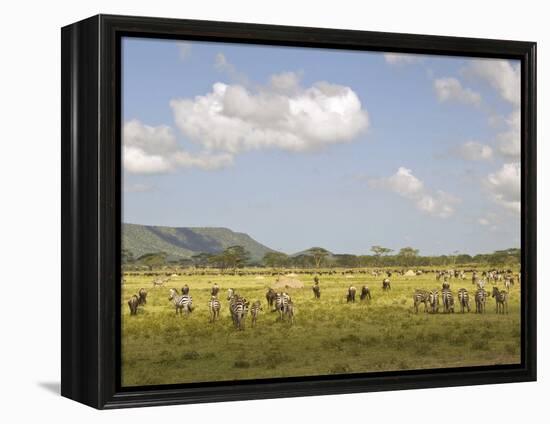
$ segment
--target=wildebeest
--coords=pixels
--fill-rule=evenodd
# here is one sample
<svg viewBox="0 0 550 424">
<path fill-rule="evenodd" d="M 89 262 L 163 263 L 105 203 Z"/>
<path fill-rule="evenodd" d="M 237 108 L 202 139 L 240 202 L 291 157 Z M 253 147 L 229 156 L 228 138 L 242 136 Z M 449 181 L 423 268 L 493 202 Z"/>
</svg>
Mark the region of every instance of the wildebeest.
<svg viewBox="0 0 550 424">
<path fill-rule="evenodd" d="M 348 289 L 347 296 L 347 302 L 355 302 L 356 288 L 352 286 L 351 285 Z"/>
<path fill-rule="evenodd" d="M 185 284 L 182 288 L 181 290 L 183 295 L 185 295 L 189 294 L 189 288 L 187 284 Z"/>
<path fill-rule="evenodd" d="M 214 283 L 214 284 L 211 291 L 211 295 L 213 296 L 217 296 L 220 288 L 219 287 L 217 283 Z"/>
<path fill-rule="evenodd" d="M 128 305 L 130 310 L 130 315 L 137 315 L 137 312 L 139 303 L 139 299 L 137 295 L 133 295 L 128 301 Z"/>
<path fill-rule="evenodd" d="M 384 291 L 391 290 L 391 283 L 389 279 L 390 278 L 385 278 L 382 283 L 382 288 Z"/>
<path fill-rule="evenodd" d="M 360 296 L 360 300 L 362 300 L 362 301 L 366 299 L 369 300 L 371 300 L 371 293 L 368 287 L 367 286 L 363 286 L 361 290 Z"/>
<path fill-rule="evenodd" d="M 275 302 L 277 295 L 275 291 L 271 288 L 270 287 L 266 293 L 266 300 L 269 307 L 272 308 L 274 307 Z"/>
<path fill-rule="evenodd" d="M 447 280 L 443 280 L 445 281 L 442 284 L 442 290 L 449 290 L 450 288 L 450 284 Z"/>
<path fill-rule="evenodd" d="M 147 291 L 143 288 L 141 288 L 138 293 L 139 299 L 139 305 L 145 305 L 146 303 Z"/>
<path fill-rule="evenodd" d="M 316 299 L 320 299 L 320 295 L 321 293 L 319 284 L 318 281 L 318 279 L 312 287 L 313 292 Z"/>
</svg>

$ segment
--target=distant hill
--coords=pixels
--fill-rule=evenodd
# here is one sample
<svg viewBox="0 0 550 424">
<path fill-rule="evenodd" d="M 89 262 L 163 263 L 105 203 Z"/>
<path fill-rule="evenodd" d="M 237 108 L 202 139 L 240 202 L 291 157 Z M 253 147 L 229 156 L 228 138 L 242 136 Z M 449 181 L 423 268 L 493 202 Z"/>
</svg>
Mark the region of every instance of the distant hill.
<svg viewBox="0 0 550 424">
<path fill-rule="evenodd" d="M 149 226 L 134 224 L 123 224 L 122 233 L 122 244 L 124 249 L 128 249 L 136 258 L 146 253 L 165 252 L 172 258 L 189 258 L 194 255 L 202 252 L 209 253 L 218 253 L 230 246 L 239 245 L 244 247 L 251 255 L 251 259 L 255 261 L 261 260 L 266 253 L 273 250 L 252 239 L 246 233 L 238 233 L 226 228 L 218 227 L 181 227 Z"/>
</svg>

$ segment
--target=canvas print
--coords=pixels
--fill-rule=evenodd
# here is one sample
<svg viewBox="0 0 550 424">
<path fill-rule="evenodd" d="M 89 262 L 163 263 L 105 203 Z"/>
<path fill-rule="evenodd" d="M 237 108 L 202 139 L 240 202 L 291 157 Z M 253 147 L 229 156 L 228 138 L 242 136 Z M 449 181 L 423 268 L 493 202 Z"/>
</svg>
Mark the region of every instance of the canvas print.
<svg viewBox="0 0 550 424">
<path fill-rule="evenodd" d="M 516 364 L 521 361 L 520 176 L 520 62 L 509 60 L 125 37 L 122 41 L 122 109 L 121 346 L 121 382 L 123 387 L 251 380 Z"/>
</svg>

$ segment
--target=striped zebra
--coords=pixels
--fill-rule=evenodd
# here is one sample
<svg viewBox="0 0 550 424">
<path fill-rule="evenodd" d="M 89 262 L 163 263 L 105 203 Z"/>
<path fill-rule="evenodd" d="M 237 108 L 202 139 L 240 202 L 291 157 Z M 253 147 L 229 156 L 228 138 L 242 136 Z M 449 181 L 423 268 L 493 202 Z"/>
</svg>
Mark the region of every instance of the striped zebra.
<svg viewBox="0 0 550 424">
<path fill-rule="evenodd" d="M 509 276 L 505 277 L 504 284 L 507 291 L 509 291 L 511 287 L 512 285 L 513 287 L 514 283 L 513 277 L 507 277 Z"/>
<path fill-rule="evenodd" d="M 193 311 L 192 303 L 192 299 L 190 295 L 182 294 L 184 295 L 179 295 L 177 290 L 173 287 L 170 291 L 169 300 L 173 302 L 175 309 L 177 315 L 178 313 L 188 315 Z"/>
<path fill-rule="evenodd" d="M 252 304 L 250 311 L 251 313 L 251 322 L 252 326 L 255 326 L 258 317 L 261 311 L 263 310 L 261 306 L 261 302 L 258 300 Z"/>
<path fill-rule="evenodd" d="M 351 285 L 348 289 L 347 296 L 347 302 L 355 302 L 356 288 L 352 286 Z"/>
<path fill-rule="evenodd" d="M 213 295 L 212 295 L 210 300 L 208 303 L 208 307 L 210 314 L 210 322 L 215 322 L 219 317 L 220 310 L 221 308 L 221 304 L 217 297 Z"/>
<path fill-rule="evenodd" d="M 461 308 L 461 311 L 463 314 L 466 308 L 468 312 L 470 312 L 470 308 L 469 297 L 468 291 L 464 288 L 462 288 L 458 290 L 458 295 L 457 295 L 459 303 Z"/>
<path fill-rule="evenodd" d="M 139 305 L 144 305 L 146 304 L 147 292 L 144 288 L 140 288 L 139 292 L 138 290 Z"/>
<path fill-rule="evenodd" d="M 360 296 L 360 300 L 362 301 L 366 299 L 370 301 L 371 299 L 371 293 L 368 287 L 367 286 L 363 286 L 361 290 Z"/>
<path fill-rule="evenodd" d="M 287 303 L 286 307 L 284 311 L 284 315 L 288 318 L 287 319 L 290 324 L 293 324 L 294 320 L 294 308 L 292 300 L 289 300 L 288 305 Z"/>
<path fill-rule="evenodd" d="M 382 283 L 382 287 L 383 291 L 391 290 L 391 283 L 389 278 L 385 278 Z"/>
<path fill-rule="evenodd" d="M 500 290 L 496 287 L 493 287 L 492 293 L 492 297 L 495 298 L 496 306 L 496 312 L 497 314 L 502 313 L 500 314 L 508 313 L 508 293 L 504 290 Z"/>
<path fill-rule="evenodd" d="M 130 315 L 137 315 L 137 312 L 139 303 L 139 299 L 137 295 L 133 295 L 128 301 L 128 305 L 130 310 Z"/>
<path fill-rule="evenodd" d="M 476 271 L 473 271 L 472 276 L 472 285 L 476 285 L 476 284 L 478 280 L 478 275 Z"/>
<path fill-rule="evenodd" d="M 229 300 L 229 307 L 233 322 L 235 326 L 238 330 L 244 330 L 245 326 L 245 322 L 248 311 L 249 302 L 244 298 L 240 296 L 233 292 Z"/>
<path fill-rule="evenodd" d="M 422 303 L 423 303 L 425 308 L 424 311 L 427 312 L 428 310 L 428 306 L 430 303 L 430 292 L 426 290 L 416 289 L 413 295 L 413 302 L 415 313 L 418 313 L 418 306 Z"/>
<path fill-rule="evenodd" d="M 442 301 L 445 313 L 454 313 L 454 297 L 450 289 L 443 289 L 441 295 L 442 293 Z"/>
<path fill-rule="evenodd" d="M 431 313 L 437 313 L 439 310 L 439 291 L 437 290 L 433 290 L 429 292 L 429 304 L 430 308 L 429 309 Z"/>
<path fill-rule="evenodd" d="M 484 289 L 484 288 L 486 284 L 485 280 L 481 279 L 479 280 L 478 280 L 476 284 L 477 284 L 477 288 L 480 289 Z"/>
<path fill-rule="evenodd" d="M 169 278 L 158 278 L 154 280 L 153 280 L 152 284 L 154 288 L 161 287 L 163 287 L 165 283 L 169 281 Z"/>
<path fill-rule="evenodd" d="M 486 300 L 488 296 L 488 294 L 484 288 L 480 288 L 475 292 L 476 313 L 484 313 L 485 311 Z"/>
<path fill-rule="evenodd" d="M 285 315 L 287 314 L 288 304 L 291 303 L 291 298 L 287 293 L 283 292 L 282 293 L 278 293 L 277 292 L 275 301 L 276 309 L 279 313 L 279 319 L 282 321 Z"/>
</svg>

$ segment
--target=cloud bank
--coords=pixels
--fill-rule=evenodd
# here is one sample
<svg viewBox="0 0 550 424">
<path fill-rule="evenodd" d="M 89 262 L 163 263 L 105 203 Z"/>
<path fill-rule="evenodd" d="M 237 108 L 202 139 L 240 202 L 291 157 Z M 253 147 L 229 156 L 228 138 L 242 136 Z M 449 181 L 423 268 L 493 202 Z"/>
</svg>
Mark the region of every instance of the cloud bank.
<svg viewBox="0 0 550 424">
<path fill-rule="evenodd" d="M 389 190 L 394 193 L 413 202 L 417 209 L 432 216 L 443 218 L 447 218 L 453 215 L 455 211 L 455 205 L 461 200 L 441 190 L 431 191 L 427 189 L 422 181 L 413 175 L 412 171 L 404 167 L 400 167 L 395 174 L 389 177 L 369 180 L 369 185 L 374 188 Z"/>
<path fill-rule="evenodd" d="M 466 104 L 479 105 L 481 102 L 481 95 L 478 93 L 468 88 L 463 87 L 460 81 L 455 78 L 450 77 L 446 78 L 442 78 L 434 80 L 434 87 L 437 97 L 440 102 L 456 102 Z"/>
</svg>

